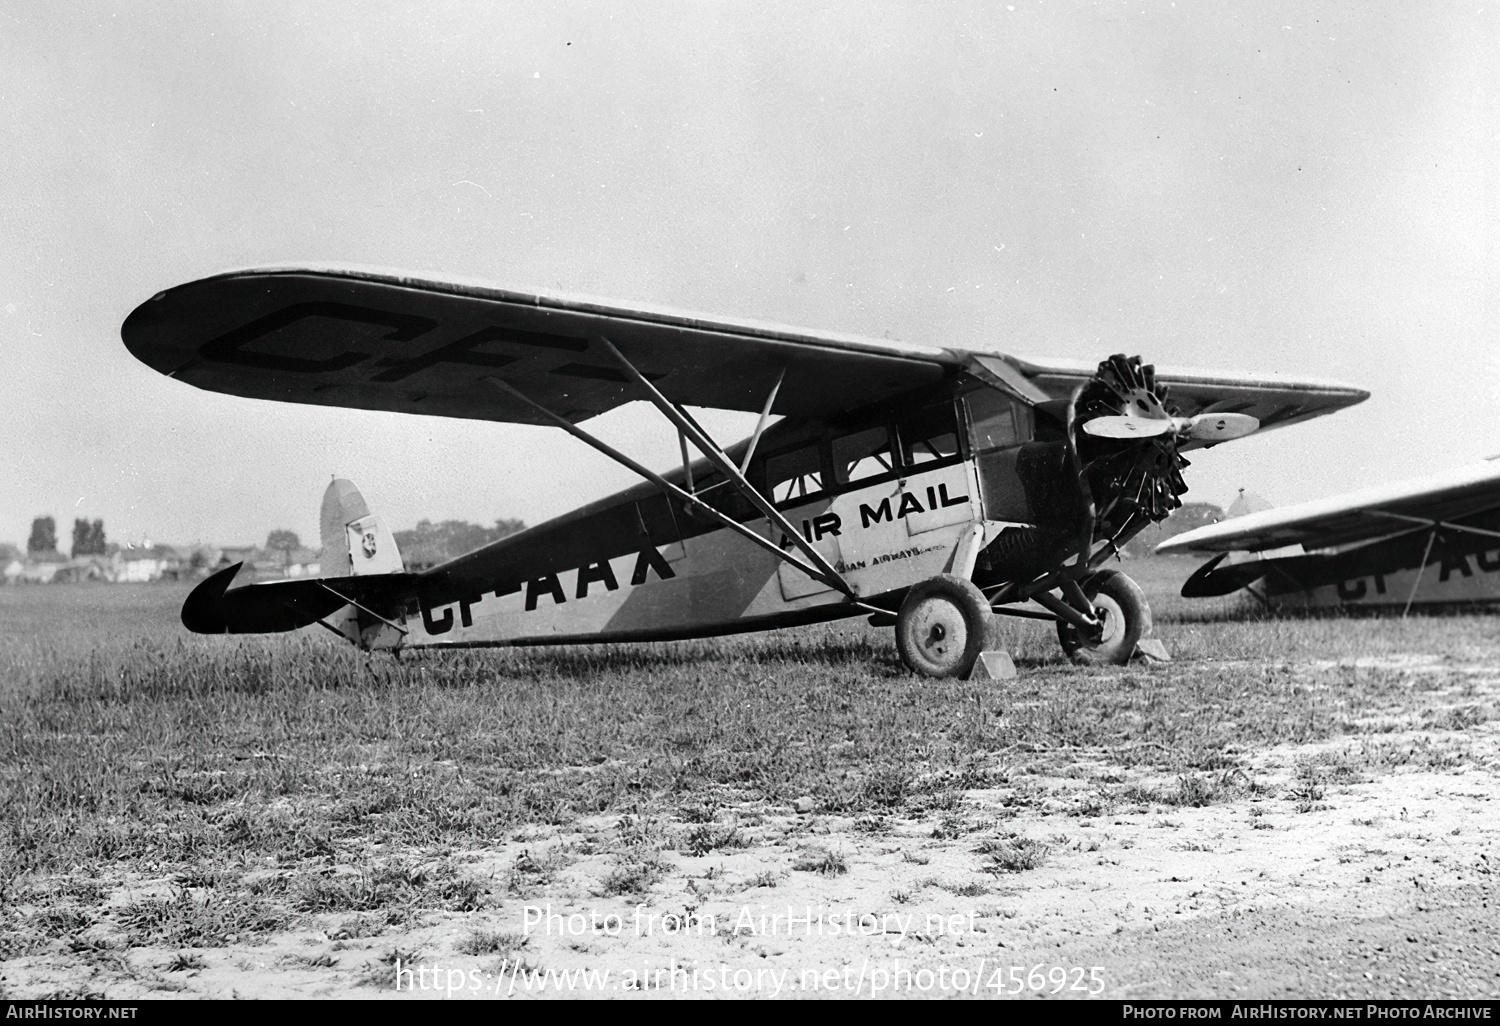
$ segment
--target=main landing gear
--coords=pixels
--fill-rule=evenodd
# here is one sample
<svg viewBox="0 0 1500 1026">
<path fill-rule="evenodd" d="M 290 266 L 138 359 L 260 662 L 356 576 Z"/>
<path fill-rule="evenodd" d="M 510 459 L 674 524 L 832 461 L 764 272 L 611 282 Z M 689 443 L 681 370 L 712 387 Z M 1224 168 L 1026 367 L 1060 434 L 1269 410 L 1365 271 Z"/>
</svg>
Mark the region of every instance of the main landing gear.
<svg viewBox="0 0 1500 1026">
<path fill-rule="evenodd" d="M 1152 624 L 1150 608 L 1144 592 L 1130 577 L 1118 571 L 1106 569 L 1096 573 L 1084 583 L 1082 590 L 1091 602 L 1101 625 L 1096 634 L 1060 618 L 1057 623 L 1058 638 L 1062 647 L 1074 662 L 1082 664 L 1127 664 L 1141 639 L 1150 633 Z"/>
<path fill-rule="evenodd" d="M 983 592 L 968 579 L 944 574 L 912 587 L 895 616 L 896 644 L 904 665 L 916 673 L 935 678 L 968 677 L 981 653 L 995 644 L 994 614 Z M 1019 612 L 1015 614 L 1055 619 L 1060 644 L 1073 661 L 1080 664 L 1125 664 L 1133 657 L 1142 638 L 1150 634 L 1152 624 L 1150 608 L 1144 592 L 1132 579 L 1116 570 L 1104 569 L 1062 589 L 1062 598 L 1054 592 L 1032 596 L 1054 614 Z"/>
<path fill-rule="evenodd" d="M 918 584 L 909 591 L 897 614 L 895 627 L 897 647 L 903 662 L 916 673 L 931 677 L 967 677 L 981 653 L 993 643 L 993 617 L 989 603 L 979 588 L 965 578 L 944 574 Z"/>
</svg>

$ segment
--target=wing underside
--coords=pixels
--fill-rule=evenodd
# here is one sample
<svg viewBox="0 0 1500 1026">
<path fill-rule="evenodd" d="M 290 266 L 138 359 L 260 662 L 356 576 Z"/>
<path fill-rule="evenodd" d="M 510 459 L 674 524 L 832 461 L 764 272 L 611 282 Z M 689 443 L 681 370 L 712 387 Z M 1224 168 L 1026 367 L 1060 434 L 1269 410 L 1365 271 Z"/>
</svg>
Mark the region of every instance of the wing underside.
<svg viewBox="0 0 1500 1026">
<path fill-rule="evenodd" d="M 818 420 L 920 389 L 966 370 L 1029 403 L 1063 398 L 1094 374 L 1095 366 L 1007 357 L 636 307 L 382 274 L 334 270 L 290 269 L 235 272 L 186 284 L 161 293 L 134 310 L 121 328 L 126 348 L 155 370 L 201 388 L 250 398 L 471 419 L 540 424 L 548 420 L 496 381 L 576 423 L 642 396 L 608 346 L 612 345 L 669 400 L 687 406 L 760 412 L 775 388 L 774 414 Z M 1206 372 L 1159 371 L 1183 415 L 1211 412 L 1248 412 L 1267 428 L 1292 423 L 1360 402 L 1368 394 L 1345 386 Z"/>
<path fill-rule="evenodd" d="M 516 423 L 546 423 L 535 411 L 485 379 L 496 378 L 570 420 L 581 421 L 640 397 L 598 337 L 605 337 L 668 398 L 685 405 L 758 412 L 785 371 L 773 413 L 816 418 L 883 399 L 941 379 L 952 359 L 944 350 L 867 341 L 571 300 L 401 278 L 316 271 L 269 271 L 228 274 L 169 289 L 138 307 L 121 327 L 127 349 L 156 370 L 203 389 L 262 399 Z"/>
<path fill-rule="evenodd" d="M 1158 553 L 1194 551 L 1214 554 L 1213 559 L 1192 575 L 1181 590 L 1187 598 L 1225 595 L 1263 579 L 1271 592 L 1304 591 L 1369 575 L 1425 568 L 1430 562 L 1464 561 L 1469 554 L 1500 548 L 1500 464 L 1489 462 L 1457 468 L 1429 477 L 1236 518 L 1184 533 L 1158 546 Z"/>
<path fill-rule="evenodd" d="M 1333 553 L 1384 541 L 1411 531 L 1447 524 L 1463 527 L 1465 523 L 1500 508 L 1500 462 L 1489 461 L 1394 485 L 1382 486 L 1328 499 L 1252 514 L 1186 532 L 1163 543 L 1156 551 L 1164 553 L 1190 551 L 1213 553 L 1277 551 L 1295 547 L 1306 553 Z"/>
</svg>

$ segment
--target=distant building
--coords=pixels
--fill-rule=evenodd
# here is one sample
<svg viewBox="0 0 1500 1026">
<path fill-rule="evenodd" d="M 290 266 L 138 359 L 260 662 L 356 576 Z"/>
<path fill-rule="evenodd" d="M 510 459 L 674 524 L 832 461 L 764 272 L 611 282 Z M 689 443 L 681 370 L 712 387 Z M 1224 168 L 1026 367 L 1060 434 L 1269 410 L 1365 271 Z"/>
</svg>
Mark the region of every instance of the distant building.
<svg viewBox="0 0 1500 1026">
<path fill-rule="evenodd" d="M 223 569 L 235 564 L 243 564 L 242 573 L 253 573 L 257 568 L 258 561 L 263 562 L 267 559 L 263 551 L 255 546 L 226 546 L 221 548 L 219 558 L 215 566 L 215 570 Z"/>
<path fill-rule="evenodd" d="M 239 577 L 258 576 L 264 578 L 312 577 L 319 575 L 319 550 L 302 547 L 287 552 L 275 551 L 255 546 L 231 546 L 223 548 L 213 569 L 221 570 L 237 563 L 243 564 Z"/>
<path fill-rule="evenodd" d="M 16 559 L 7 564 L 5 574 L 7 583 L 52 583 L 57 574 L 68 565 L 69 560 L 58 551 L 30 553 L 23 559 Z"/>
<path fill-rule="evenodd" d="M 86 581 L 113 581 L 118 579 L 118 568 L 108 555 L 86 555 L 72 558 L 54 572 L 49 583 L 78 583 Z"/>
<path fill-rule="evenodd" d="M 279 571 L 283 576 L 290 578 L 305 577 L 315 577 L 319 575 L 320 569 L 319 563 L 320 551 L 304 547 L 300 547 L 289 552 L 280 554 L 286 559 L 284 568 Z"/>
<path fill-rule="evenodd" d="M 5 584 L 42 583 L 78 583 L 92 581 L 116 583 L 127 582 L 134 583 L 177 578 L 185 572 L 185 564 L 175 550 L 167 545 L 112 547 L 108 554 L 90 554 L 69 558 L 58 552 L 32 553 L 23 558 L 12 558 L 4 562 L 0 572 Z"/>
<path fill-rule="evenodd" d="M 162 580 L 185 580 L 200 577 L 238 563 L 244 564 L 241 576 L 268 579 L 316 577 L 320 575 L 320 551 L 302 546 L 289 552 L 273 551 L 255 546 L 232 546 L 221 548 L 204 544 L 176 547 L 144 540 L 135 544 L 110 544 L 106 554 L 69 557 L 59 552 L 24 553 L 12 546 L 0 544 L 0 584 L 108 582 L 113 583 L 147 583 Z"/>
<path fill-rule="evenodd" d="M 114 554 L 114 580 L 121 583 L 144 583 L 165 578 L 176 579 L 181 575 L 184 563 L 176 550 L 169 546 L 152 544 L 148 541 L 140 545 L 123 547 Z"/>
</svg>

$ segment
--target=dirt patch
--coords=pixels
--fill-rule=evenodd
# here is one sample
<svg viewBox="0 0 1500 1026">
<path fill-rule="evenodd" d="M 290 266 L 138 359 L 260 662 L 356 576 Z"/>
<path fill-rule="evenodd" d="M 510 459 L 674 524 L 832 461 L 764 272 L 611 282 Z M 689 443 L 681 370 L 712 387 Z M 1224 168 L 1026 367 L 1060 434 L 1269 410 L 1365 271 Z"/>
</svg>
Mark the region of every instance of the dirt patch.
<svg viewBox="0 0 1500 1026">
<path fill-rule="evenodd" d="M 1354 740 L 1272 749 L 1249 760 L 1229 800 L 1176 804 L 1138 802 L 1095 816 L 1079 816 L 1059 787 L 1052 788 L 1058 809 L 1014 809 L 1004 789 L 972 790 L 943 815 L 859 819 L 770 808 L 730 810 L 711 824 L 602 816 L 567 829 L 535 828 L 493 847 L 455 852 L 445 861 L 481 900 L 473 910 L 421 911 L 406 919 L 357 907 L 373 882 L 348 875 L 326 879 L 322 893 L 346 895 L 338 912 L 313 911 L 294 929 L 262 931 L 251 944 L 218 937 L 211 947 L 122 942 L 106 928 L 4 963 L 4 985 L 11 996 L 106 993 L 110 996 L 394 996 L 398 959 L 405 996 L 473 998 L 582 995 L 589 980 L 596 992 L 850 996 L 875 993 L 1087 996 L 1500 996 L 1500 945 L 1493 930 L 1500 791 L 1500 732 L 1487 722 L 1462 732 L 1379 735 L 1384 748 L 1407 752 L 1407 761 L 1370 763 L 1369 746 Z M 108 896 L 105 920 L 139 930 L 144 908 L 170 927 L 172 903 L 196 900 L 169 881 L 138 880 Z M 1172 781 L 1141 778 L 1118 786 L 1137 795 L 1172 794 Z M 1464 752 L 1460 764 L 1435 768 L 1444 747 Z M 387 887 L 433 887 L 421 880 L 387 881 Z M 1414 766 L 1411 751 L 1439 754 Z"/>
</svg>

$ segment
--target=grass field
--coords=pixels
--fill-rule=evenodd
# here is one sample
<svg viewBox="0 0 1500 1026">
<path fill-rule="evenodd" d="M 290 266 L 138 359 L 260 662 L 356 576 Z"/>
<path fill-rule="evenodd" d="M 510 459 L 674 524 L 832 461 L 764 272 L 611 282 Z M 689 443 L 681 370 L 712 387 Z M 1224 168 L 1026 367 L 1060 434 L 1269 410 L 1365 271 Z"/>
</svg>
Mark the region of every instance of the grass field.
<svg viewBox="0 0 1500 1026">
<path fill-rule="evenodd" d="M 1411 676 L 1387 658 L 1500 663 L 1500 618 L 1484 614 L 1408 618 L 1274 618 L 1232 601 L 1191 605 L 1174 594 L 1194 562 L 1158 559 L 1126 566 L 1148 591 L 1172 664 L 1080 669 L 1066 663 L 1046 624 L 1006 621 L 1007 643 L 1018 655 L 1020 679 L 1000 684 L 920 680 L 899 666 L 890 634 L 860 621 L 698 643 L 366 657 L 322 636 L 222 639 L 186 635 L 176 618 L 186 585 L 0 587 L 0 961 L 69 945 L 80 952 L 141 945 L 207 949 L 330 915 L 375 932 L 428 910 L 476 910 L 547 876 L 548 866 L 517 863 L 506 881 L 475 881 L 450 857 L 544 825 L 565 826 L 604 814 L 658 826 L 656 835 L 619 831 L 620 892 L 650 887 L 656 850 L 735 844 L 731 819 L 810 798 L 817 811 L 865 818 L 963 815 L 968 791 L 1007 786 L 1009 816 L 1049 797 L 1032 779 L 1061 772 L 1084 750 L 1155 775 L 1151 788 L 1101 772 L 1078 807 L 1080 817 L 1145 802 L 1171 808 L 1230 801 L 1254 790 L 1246 753 L 1339 737 L 1359 742 L 1329 774 L 1366 774 L 1462 754 L 1383 740 L 1402 724 L 1461 729 L 1491 718 L 1489 700 L 1454 675 Z M 122 905 L 109 894 L 130 877 L 170 881 L 159 896 Z"/>
</svg>

